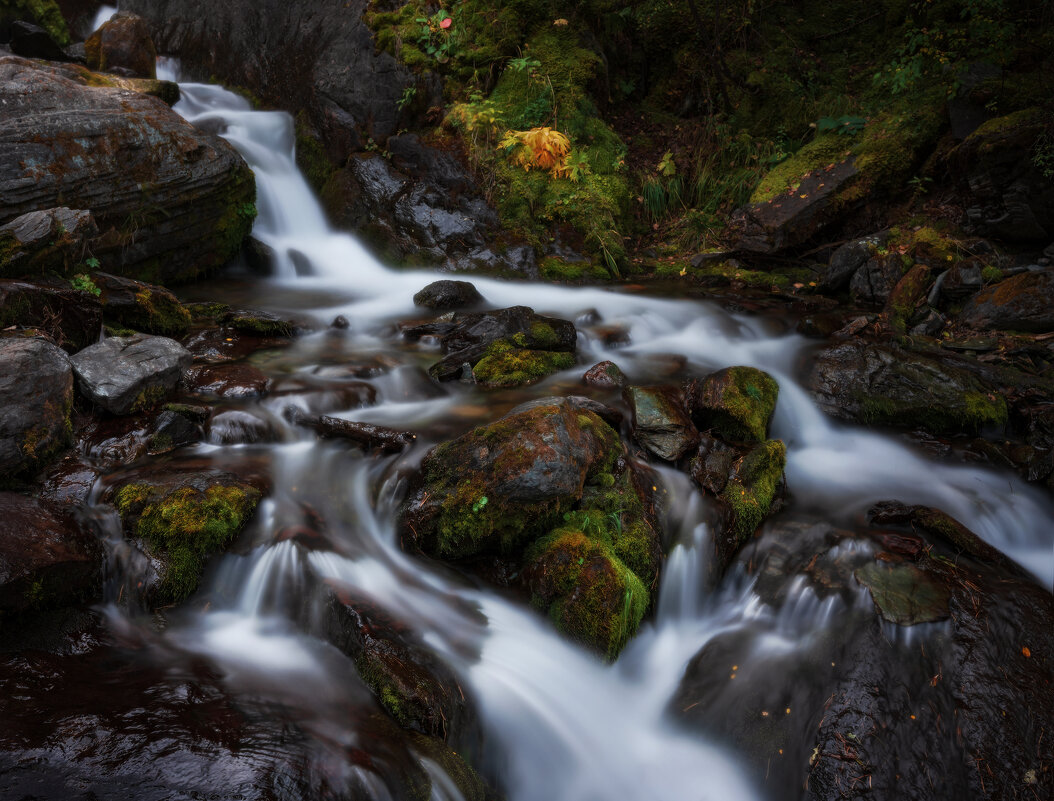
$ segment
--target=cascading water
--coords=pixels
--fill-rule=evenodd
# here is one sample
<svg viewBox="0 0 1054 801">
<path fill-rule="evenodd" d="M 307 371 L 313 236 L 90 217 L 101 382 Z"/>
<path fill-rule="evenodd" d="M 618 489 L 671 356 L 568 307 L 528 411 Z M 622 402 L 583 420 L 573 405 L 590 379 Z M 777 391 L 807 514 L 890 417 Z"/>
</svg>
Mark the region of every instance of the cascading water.
<svg viewBox="0 0 1054 801">
<path fill-rule="evenodd" d="M 658 472 L 668 495 L 667 557 L 655 615 L 612 666 L 560 638 L 547 621 L 512 600 L 401 552 L 393 520 L 401 466 L 419 459 L 436 424 L 460 427 L 496 414 L 473 386 L 456 383 L 439 390 L 419 372 L 426 354 L 401 347 L 392 322 L 414 316 L 411 296 L 435 275 L 386 269 L 350 236 L 332 231 L 293 161 L 293 121 L 283 112 L 254 112 L 242 98 L 215 86 L 183 83 L 178 111 L 194 124 L 218 131 L 239 150 L 256 172 L 259 213 L 253 234 L 275 253 L 274 276 L 253 286 L 255 303 L 327 322 L 339 313 L 352 322 L 336 347 L 324 333 L 307 336 L 278 358 L 288 372 L 317 367 L 317 353 L 333 346 L 358 355 L 383 353 L 399 364 L 371 381 L 377 403 L 336 413 L 345 418 L 393 424 L 418 432 L 420 444 L 403 456 L 367 457 L 309 439 L 255 447 L 271 455 L 273 491 L 246 532 L 249 550 L 223 557 L 209 575 L 207 609 L 180 613 L 161 634 L 147 633 L 111 606 L 111 625 L 126 638 L 137 637 L 160 660 L 205 660 L 231 690 L 284 708 L 314 740 L 327 783 L 373 798 L 388 798 L 383 782 L 346 756 L 363 735 L 343 711 L 365 696 L 346 658 L 310 634 L 304 604 L 328 580 L 357 588 L 406 624 L 451 665 L 477 700 L 485 734 L 482 763 L 512 801 L 630 799 L 750 799 L 762 797 L 733 754 L 672 722 L 666 711 L 690 659 L 715 638 L 737 632 L 748 638 L 759 661 L 777 662 L 869 602 L 865 594 L 822 598 L 800 580 L 787 583 L 777 605 L 763 600 L 752 583 L 734 573 L 715 589 L 708 580 L 709 532 L 705 502 L 692 483 L 675 471 Z M 630 343 L 615 350 L 582 331 L 578 349 L 585 363 L 613 357 L 636 382 L 659 378 L 667 354 L 684 356 L 687 371 L 699 374 L 733 364 L 757 365 L 775 375 L 781 388 L 773 433 L 788 445 L 787 482 L 798 504 L 836 521 L 849 519 L 875 501 L 891 498 L 940 506 L 1051 585 L 1054 562 L 1048 530 L 1054 511 L 1041 495 L 1009 475 L 936 463 L 883 436 L 836 425 L 824 418 L 792 376 L 807 343 L 772 321 L 733 315 L 706 303 L 652 298 L 624 292 L 515 283 L 479 278 L 473 282 L 492 306 L 526 305 L 569 320 L 599 308 L 606 322 L 627 329 Z M 273 541 L 282 516 L 309 504 L 327 522 L 326 547 L 308 549 L 290 539 Z M 436 800 L 461 797 L 437 765 L 421 755 Z M 576 386 L 582 367 L 551 378 L 540 391 Z M 290 398 L 259 403 L 275 420 Z M 225 450 L 212 444 L 199 449 L 212 456 Z M 174 79 L 172 63 L 158 71 Z"/>
</svg>

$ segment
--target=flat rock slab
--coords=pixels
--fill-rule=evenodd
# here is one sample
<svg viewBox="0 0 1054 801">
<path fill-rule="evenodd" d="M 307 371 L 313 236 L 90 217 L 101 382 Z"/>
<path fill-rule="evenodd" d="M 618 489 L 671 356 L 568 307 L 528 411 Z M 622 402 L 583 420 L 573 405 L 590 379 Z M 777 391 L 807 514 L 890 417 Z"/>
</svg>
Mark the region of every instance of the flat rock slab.
<svg viewBox="0 0 1054 801">
<path fill-rule="evenodd" d="M 136 335 L 129 337 L 112 337 L 83 350 L 73 356 L 72 360 L 80 391 L 93 402 L 114 414 L 123 415 L 151 405 L 172 391 L 180 380 L 183 371 L 192 361 L 192 355 L 176 341 L 163 337 Z"/>
<path fill-rule="evenodd" d="M 0 476 L 13 475 L 39 466 L 69 441 L 69 414 L 73 397 L 73 377 L 68 356 L 59 348 L 41 339 L 13 338 L 0 340 L 0 454 Z"/>
</svg>

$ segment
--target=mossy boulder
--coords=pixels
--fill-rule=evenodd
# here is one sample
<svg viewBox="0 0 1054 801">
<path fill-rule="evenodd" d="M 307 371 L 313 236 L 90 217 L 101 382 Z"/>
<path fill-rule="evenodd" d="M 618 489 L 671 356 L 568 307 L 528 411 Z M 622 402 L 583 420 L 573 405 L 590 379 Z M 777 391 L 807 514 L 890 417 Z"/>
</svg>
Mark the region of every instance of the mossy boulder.
<svg viewBox="0 0 1054 801">
<path fill-rule="evenodd" d="M 581 499 L 587 485 L 607 480 L 624 450 L 617 434 L 594 412 L 579 410 L 557 398 L 547 403 L 512 413 L 432 449 L 422 463 L 419 484 L 408 500 L 403 515 L 405 536 L 424 552 L 447 559 L 461 559 L 485 553 L 516 553 L 535 537 L 550 530 Z"/>
<path fill-rule="evenodd" d="M 264 337 L 291 337 L 297 328 L 293 322 L 271 312 L 254 309 L 231 309 L 220 315 L 218 321 L 223 325 L 243 333 Z"/>
<path fill-rule="evenodd" d="M 0 7 L 0 39 L 6 42 L 10 24 L 18 20 L 26 20 L 34 22 L 45 30 L 55 43 L 63 47 L 68 46 L 71 40 L 65 19 L 59 5 L 53 0 L 6 0 Z"/>
<path fill-rule="evenodd" d="M 51 273 L 70 275 L 80 266 L 84 270 L 83 260 L 87 254 L 89 241 L 100 232 L 90 211 L 58 207 L 24 214 L 0 226 L 0 277 L 36 276 Z"/>
<path fill-rule="evenodd" d="M 941 360 L 899 347 L 863 342 L 845 342 L 823 350 L 817 356 L 805 383 L 823 410 L 835 417 L 865 424 L 920 428 L 935 433 L 956 433 L 1003 427 L 1007 423 L 1008 407 L 1000 389 L 984 382 L 974 374 L 948 360 Z"/>
<path fill-rule="evenodd" d="M 472 369 L 472 375 L 477 384 L 490 388 L 502 388 L 523 386 L 535 383 L 559 371 L 573 367 L 575 363 L 575 356 L 571 353 L 555 351 L 537 350 L 516 347 L 511 340 L 500 340 L 490 345 L 482 358 Z"/>
<path fill-rule="evenodd" d="M 950 591 L 946 583 L 911 564 L 874 562 L 856 570 L 855 575 L 860 584 L 867 587 L 877 610 L 886 621 L 903 626 L 909 626 L 948 619 Z"/>
<path fill-rule="evenodd" d="M 683 392 L 677 387 L 665 386 L 630 386 L 623 391 L 623 396 L 632 411 L 634 437 L 653 454 L 667 461 L 675 461 L 698 443 L 698 433 L 685 408 Z"/>
<path fill-rule="evenodd" d="M 615 389 L 623 387 L 626 382 L 625 373 L 612 361 L 603 361 L 590 368 L 583 376 L 583 381 L 586 385 L 599 389 Z"/>
<path fill-rule="evenodd" d="M 719 497 L 726 505 L 728 512 L 723 533 L 715 538 L 719 559 L 723 568 L 727 566 L 740 546 L 755 532 L 771 511 L 781 483 L 786 462 L 786 447 L 781 440 L 768 440 L 753 448 L 739 461 Z"/>
<path fill-rule="evenodd" d="M 117 487 L 111 495 L 127 533 L 137 539 L 157 567 L 157 580 L 145 593 L 155 605 L 181 602 L 198 587 L 207 560 L 230 545 L 251 518 L 261 497 L 260 489 L 230 474 L 202 474 L 169 481 L 134 480 Z"/>
<path fill-rule="evenodd" d="M 526 581 L 532 593 L 532 602 L 547 613 L 558 629 L 613 660 L 636 631 L 648 607 L 650 594 L 637 576 L 617 557 L 609 546 L 572 527 L 559 528 L 535 543 L 527 552 L 525 568 Z"/>
<path fill-rule="evenodd" d="M 100 291 L 99 298 L 103 306 L 103 312 L 108 322 L 115 322 L 134 331 L 173 337 L 179 337 L 186 333 L 191 323 L 191 315 L 170 291 L 162 287 L 102 272 L 92 273 L 91 279 Z"/>
<path fill-rule="evenodd" d="M 960 316 L 961 322 L 974 328 L 1018 331 L 1034 333 L 1048 333 L 1054 331 L 1054 305 L 1051 301 L 1054 296 L 1054 271 L 1047 270 L 1040 272 L 1026 272 L 1003 280 L 975 295 L 966 306 Z"/>
<path fill-rule="evenodd" d="M 115 14 L 85 41 L 85 54 L 88 68 L 97 71 L 125 70 L 143 78 L 156 79 L 156 66 L 157 52 L 146 20 L 134 14 L 120 12 Z"/>
<path fill-rule="evenodd" d="M 41 339 L 19 338 L 0 339 L 0 436 L 0 483 L 12 476 L 30 472 L 44 465 L 71 441 L 70 413 L 73 399 L 73 376 L 68 355 L 52 344 Z"/>
<path fill-rule="evenodd" d="M 734 441 L 759 442 L 766 440 L 768 426 L 775 409 L 779 388 L 777 382 L 764 371 L 751 367 L 739 366 L 726 368 L 711 374 L 701 380 L 692 380 L 687 389 L 687 403 L 693 419 L 700 430 L 711 430 L 722 438 Z"/>
</svg>

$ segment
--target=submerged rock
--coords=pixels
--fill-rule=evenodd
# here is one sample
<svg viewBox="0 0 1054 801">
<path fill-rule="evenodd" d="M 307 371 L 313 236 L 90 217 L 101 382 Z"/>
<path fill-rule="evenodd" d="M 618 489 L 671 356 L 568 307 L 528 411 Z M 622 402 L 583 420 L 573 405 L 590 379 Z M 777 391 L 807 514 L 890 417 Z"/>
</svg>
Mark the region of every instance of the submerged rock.
<svg viewBox="0 0 1054 801">
<path fill-rule="evenodd" d="M 122 415 L 141 410 L 160 402 L 177 386 L 184 370 L 192 361 L 192 355 L 176 341 L 168 338 L 138 334 L 128 337 L 112 337 L 82 350 L 71 358 L 80 391 L 90 400 L 113 414 Z"/>
<path fill-rule="evenodd" d="M 107 271 L 166 283 L 190 279 L 227 262 L 237 254 L 255 216 L 253 175 L 247 164 L 225 140 L 194 128 L 160 101 L 127 89 L 110 87 L 111 79 L 70 64 L 65 66 L 0 55 L 0 104 L 10 110 L 0 117 L 0 148 L 6 155 L 0 163 L 0 224 L 31 211 L 63 205 L 90 210 L 103 234 L 91 250 Z"/>
<path fill-rule="evenodd" d="M 765 441 L 768 426 L 775 408 L 779 388 L 774 379 L 763 371 L 750 367 L 727 367 L 700 380 L 694 380 L 688 385 L 686 401 L 693 419 L 700 430 L 712 430 L 720 437 L 735 441 Z"/>
<path fill-rule="evenodd" d="M 60 348 L 40 339 L 12 338 L 0 340 L 0 480 L 34 470 L 42 466 L 59 451 L 69 444 L 71 433 L 70 414 L 73 398 L 73 377 L 69 358 Z"/>
</svg>

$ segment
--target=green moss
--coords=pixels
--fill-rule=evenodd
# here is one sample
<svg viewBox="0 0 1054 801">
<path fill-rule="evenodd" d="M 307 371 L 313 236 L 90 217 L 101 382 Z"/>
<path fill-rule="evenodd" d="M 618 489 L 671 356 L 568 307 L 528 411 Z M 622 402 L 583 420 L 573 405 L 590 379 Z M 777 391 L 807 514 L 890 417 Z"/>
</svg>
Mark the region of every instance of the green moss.
<svg viewBox="0 0 1054 801">
<path fill-rule="evenodd" d="M 737 469 L 736 474 L 728 483 L 720 496 L 730 509 L 731 517 L 729 530 L 734 540 L 736 548 L 752 535 L 768 515 L 786 463 L 786 447 L 781 440 L 769 440 L 756 447 L 745 456 Z"/>
<path fill-rule="evenodd" d="M 231 313 L 222 317 L 222 323 L 243 332 L 266 337 L 290 337 L 293 333 L 293 327 L 287 321 L 276 319 L 266 316 L 249 313 Z"/>
<path fill-rule="evenodd" d="M 131 414 L 151 408 L 159 403 L 165 398 L 168 393 L 163 386 L 154 385 L 147 387 L 139 393 L 129 410 Z"/>
<path fill-rule="evenodd" d="M 714 431 L 720 437 L 736 441 L 763 441 L 767 435 L 768 424 L 775 409 L 779 388 L 775 380 L 765 372 L 752 367 L 738 366 L 719 371 L 703 379 L 693 411 L 699 425 Z"/>
<path fill-rule="evenodd" d="M 185 485 L 169 491 L 148 484 L 135 483 L 122 486 L 115 495 L 115 504 L 126 525 L 145 542 L 153 555 L 160 558 L 164 567 L 156 599 L 161 602 L 177 602 L 183 600 L 196 589 L 208 557 L 228 545 L 241 530 L 254 512 L 260 497 L 259 491 L 245 484 L 218 484 L 202 490 Z"/>
<path fill-rule="evenodd" d="M 546 257 L 540 261 L 539 266 L 540 275 L 546 280 L 564 282 L 575 282 L 589 280 L 602 280 L 608 277 L 608 272 L 602 267 L 597 264 L 588 261 L 570 262 L 554 257 Z"/>
<path fill-rule="evenodd" d="M 990 265 L 985 265 L 982 269 L 982 279 L 987 284 L 993 284 L 1003 280 L 1005 276 L 1003 271 L 997 267 Z"/>
<path fill-rule="evenodd" d="M 316 192 L 321 192 L 327 181 L 337 167 L 329 158 L 318 136 L 311 127 L 305 111 L 300 111 L 295 118 L 295 128 L 296 140 L 295 157 L 297 165 Z"/>
<path fill-rule="evenodd" d="M 56 43 L 63 47 L 69 46 L 71 40 L 65 20 L 57 4 L 52 0 L 6 0 L 0 8 L 0 22 L 6 17 L 13 20 L 31 18 L 36 20 L 37 24 L 44 28 Z"/>
<path fill-rule="evenodd" d="M 528 349 L 515 347 L 505 340 L 492 343 L 485 356 L 473 367 L 473 376 L 478 384 L 491 388 L 524 386 L 534 383 L 554 373 L 575 366 L 575 356 L 570 353 Z M 550 326 L 544 326 L 554 340 L 558 339 Z"/>
<path fill-rule="evenodd" d="M 614 659 L 636 631 L 648 607 L 649 593 L 636 575 L 624 565 L 608 546 L 571 527 L 556 530 L 533 545 L 527 554 L 534 604 L 546 611 L 559 630 L 602 653 L 607 659 Z"/>
<path fill-rule="evenodd" d="M 121 308 L 119 316 L 121 326 L 144 332 L 166 336 L 180 336 L 188 331 L 191 321 L 191 314 L 169 293 L 156 293 L 147 287 L 135 293 L 135 307 Z"/>
</svg>

